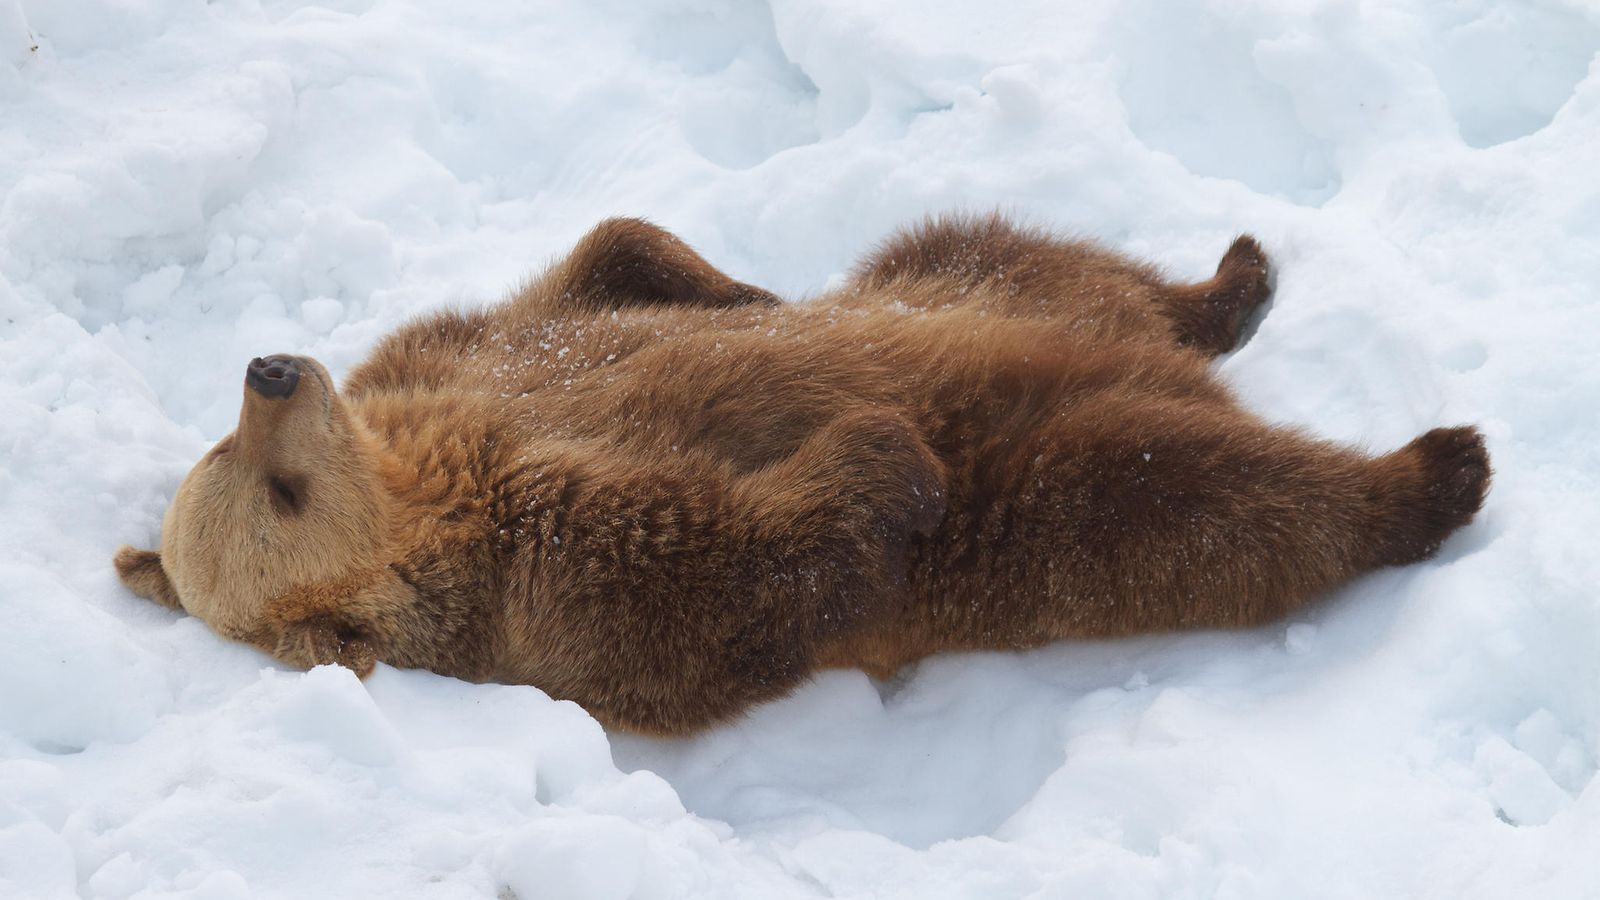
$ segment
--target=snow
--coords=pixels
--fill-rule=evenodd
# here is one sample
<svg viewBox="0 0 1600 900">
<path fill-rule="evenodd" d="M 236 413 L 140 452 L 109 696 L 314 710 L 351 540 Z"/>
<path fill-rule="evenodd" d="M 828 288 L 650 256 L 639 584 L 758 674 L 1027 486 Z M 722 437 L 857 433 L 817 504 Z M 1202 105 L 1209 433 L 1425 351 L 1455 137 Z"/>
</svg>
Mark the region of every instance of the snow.
<svg viewBox="0 0 1600 900">
<path fill-rule="evenodd" d="M 1097 0 L 980 5 L 928 0 L 601 0 L 533 5 L 485 0 L 0 0 L 0 675 L 0 897 L 94 897 L 1420 897 L 1600 897 L 1600 364 L 1600 168 L 1600 10 L 1579 0 L 1357 3 L 1353 0 Z M 187 468 L 234 424 L 242 362 L 268 351 L 308 352 L 341 374 L 391 328 L 425 309 L 490 302 L 606 214 L 645 215 L 678 232 L 734 276 L 795 296 L 819 292 L 887 230 L 930 211 L 997 208 L 1086 235 L 1200 278 L 1239 230 L 1258 235 L 1278 265 L 1277 297 L 1249 344 L 1219 365 L 1255 409 L 1330 437 L 1387 450 L 1432 425 L 1477 422 L 1488 434 L 1497 474 L 1486 511 L 1431 563 L 1369 575 L 1293 621 L 1249 632 L 1194 634 L 930 659 L 886 683 L 838 671 L 731 726 L 675 742 L 604 733 L 582 710 L 529 687 L 473 685 L 383 667 L 365 684 L 340 670 L 293 671 L 121 590 L 108 563 L 117 544 L 156 545 L 161 513 Z"/>
</svg>

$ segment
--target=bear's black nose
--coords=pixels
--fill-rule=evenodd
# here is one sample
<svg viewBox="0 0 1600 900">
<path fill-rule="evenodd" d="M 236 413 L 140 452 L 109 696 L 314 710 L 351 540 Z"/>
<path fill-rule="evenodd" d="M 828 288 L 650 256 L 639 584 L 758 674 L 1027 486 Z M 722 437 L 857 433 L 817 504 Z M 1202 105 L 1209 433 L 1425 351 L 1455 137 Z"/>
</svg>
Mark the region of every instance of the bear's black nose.
<svg viewBox="0 0 1600 900">
<path fill-rule="evenodd" d="M 300 364 L 293 357 L 283 356 L 270 356 L 266 358 L 256 358 L 251 360 L 247 368 L 246 377 L 246 386 L 265 396 L 271 398 L 285 398 L 291 395 L 297 385 L 301 373 Z"/>
</svg>

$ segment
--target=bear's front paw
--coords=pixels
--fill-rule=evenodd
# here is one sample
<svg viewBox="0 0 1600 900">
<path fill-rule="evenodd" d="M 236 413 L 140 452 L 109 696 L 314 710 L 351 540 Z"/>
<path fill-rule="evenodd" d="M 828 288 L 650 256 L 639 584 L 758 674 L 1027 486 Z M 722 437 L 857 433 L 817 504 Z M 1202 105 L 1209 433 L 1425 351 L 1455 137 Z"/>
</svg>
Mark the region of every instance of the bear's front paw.
<svg viewBox="0 0 1600 900">
<path fill-rule="evenodd" d="M 844 482 L 849 493 L 861 498 L 861 507 L 870 511 L 878 526 L 906 536 L 925 535 L 936 529 L 946 513 L 943 465 L 912 426 L 898 415 L 868 409 L 841 417 L 830 425 L 831 439 L 838 449 L 839 461 L 851 477 Z"/>
<path fill-rule="evenodd" d="M 336 664 L 352 670 L 359 678 L 365 678 L 372 672 L 377 661 L 376 652 L 370 643 L 355 630 L 338 626 L 330 622 L 318 620 L 286 624 L 280 633 L 274 656 L 283 661 L 306 668 L 327 664 Z"/>
<path fill-rule="evenodd" d="M 907 579 L 910 547 L 914 538 L 927 536 L 938 528 L 947 510 L 944 467 L 913 427 L 899 416 L 875 411 L 865 411 L 839 418 L 832 426 L 848 477 L 850 503 L 839 503 L 839 509 L 855 509 L 860 517 L 853 526 L 863 530 L 860 547 L 881 547 L 881 558 L 889 583 L 903 585 Z"/>
</svg>

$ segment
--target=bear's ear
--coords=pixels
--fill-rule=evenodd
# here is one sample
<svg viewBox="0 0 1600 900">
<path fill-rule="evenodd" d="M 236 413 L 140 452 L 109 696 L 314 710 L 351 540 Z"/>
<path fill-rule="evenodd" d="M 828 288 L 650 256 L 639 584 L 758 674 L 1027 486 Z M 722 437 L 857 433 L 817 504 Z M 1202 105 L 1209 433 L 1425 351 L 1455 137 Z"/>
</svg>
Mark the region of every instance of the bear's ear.
<svg viewBox="0 0 1600 900">
<path fill-rule="evenodd" d="M 114 564 L 124 585 L 138 595 L 174 609 L 181 609 L 177 594 L 161 565 L 160 554 L 154 551 L 139 550 L 130 546 L 122 546 L 114 556 Z"/>
</svg>

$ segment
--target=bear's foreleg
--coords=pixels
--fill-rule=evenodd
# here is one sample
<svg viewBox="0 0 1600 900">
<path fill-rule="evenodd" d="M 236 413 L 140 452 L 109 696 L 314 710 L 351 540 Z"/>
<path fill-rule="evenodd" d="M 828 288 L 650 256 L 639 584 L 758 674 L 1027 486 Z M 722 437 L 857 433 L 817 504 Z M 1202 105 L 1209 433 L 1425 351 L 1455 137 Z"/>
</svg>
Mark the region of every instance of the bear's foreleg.
<svg viewBox="0 0 1600 900">
<path fill-rule="evenodd" d="M 791 456 L 741 477 L 706 464 L 650 462 L 632 470 L 587 468 L 536 564 L 556 605 L 538 632 L 561 635 L 564 662 L 527 676 L 554 694 L 577 701 L 606 722 L 659 735 L 681 733 L 726 719 L 756 703 L 782 696 L 810 676 L 825 645 L 841 635 L 890 615 L 902 606 L 912 543 L 936 528 L 944 512 L 943 467 L 910 424 L 893 413 L 867 409 L 840 416 L 808 437 Z"/>
</svg>

